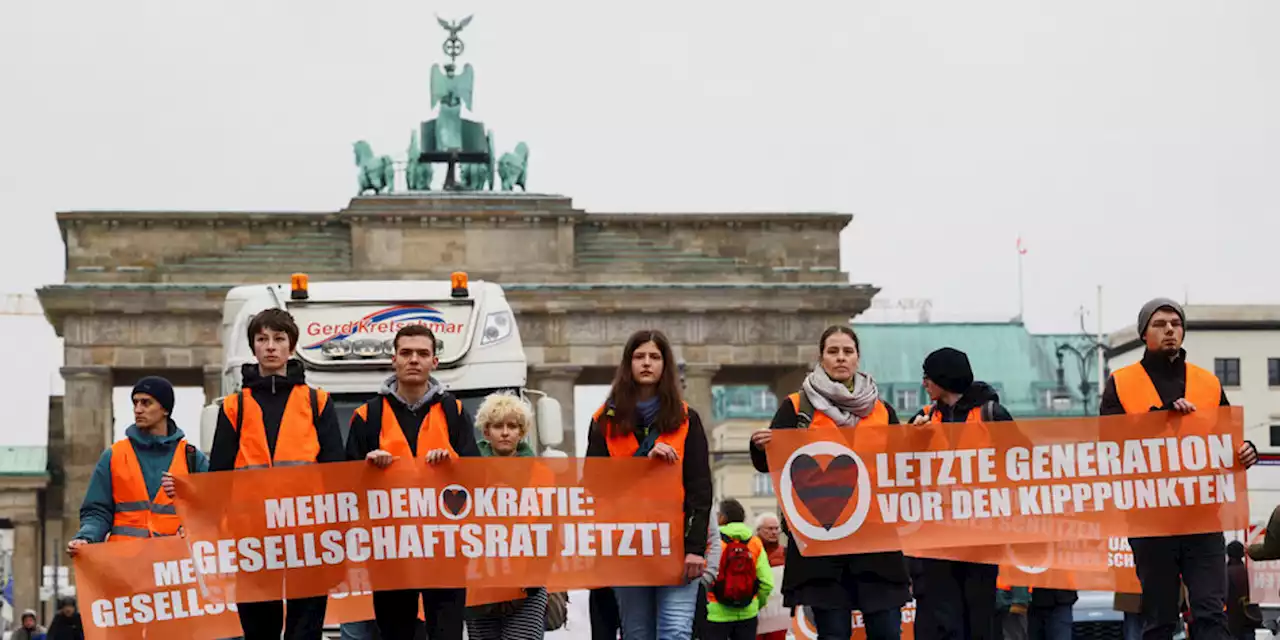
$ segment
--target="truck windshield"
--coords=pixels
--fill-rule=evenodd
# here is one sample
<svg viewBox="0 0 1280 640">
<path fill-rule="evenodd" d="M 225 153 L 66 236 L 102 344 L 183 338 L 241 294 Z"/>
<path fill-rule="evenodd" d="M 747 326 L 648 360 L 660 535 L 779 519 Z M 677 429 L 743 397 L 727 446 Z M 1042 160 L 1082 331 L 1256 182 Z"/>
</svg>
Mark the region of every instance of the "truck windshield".
<svg viewBox="0 0 1280 640">
<path fill-rule="evenodd" d="M 345 443 L 349 430 L 351 416 L 356 409 L 373 397 L 373 394 L 332 394 L 332 398 L 343 437 Z M 495 392 L 506 391 L 518 394 L 518 389 L 486 389 L 462 391 L 457 391 L 453 393 L 462 403 L 464 411 L 473 419 L 485 397 Z M 476 435 L 477 441 L 483 437 L 478 431 Z"/>
</svg>

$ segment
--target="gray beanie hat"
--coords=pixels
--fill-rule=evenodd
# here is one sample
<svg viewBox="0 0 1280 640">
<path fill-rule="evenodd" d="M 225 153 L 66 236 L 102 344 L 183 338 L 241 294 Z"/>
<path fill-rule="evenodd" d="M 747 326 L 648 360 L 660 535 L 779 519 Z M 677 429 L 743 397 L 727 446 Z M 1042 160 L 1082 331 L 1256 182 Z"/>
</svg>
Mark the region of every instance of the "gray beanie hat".
<svg viewBox="0 0 1280 640">
<path fill-rule="evenodd" d="M 1152 316 L 1157 311 L 1163 308 L 1169 309 L 1176 313 L 1185 324 L 1185 313 L 1181 305 L 1172 299 L 1166 298 L 1155 298 L 1144 304 L 1139 313 L 1137 327 L 1140 338 L 1143 338 Z"/>
</svg>

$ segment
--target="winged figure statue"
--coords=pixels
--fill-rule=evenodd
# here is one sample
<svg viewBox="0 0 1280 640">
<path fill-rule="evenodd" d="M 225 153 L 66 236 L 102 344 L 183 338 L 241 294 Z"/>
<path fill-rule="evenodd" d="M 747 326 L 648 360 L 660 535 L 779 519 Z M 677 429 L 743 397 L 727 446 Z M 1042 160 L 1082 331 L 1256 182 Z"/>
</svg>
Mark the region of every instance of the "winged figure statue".
<svg viewBox="0 0 1280 640">
<path fill-rule="evenodd" d="M 449 34 L 449 38 L 456 38 L 458 33 L 468 25 L 474 16 L 469 16 L 456 23 L 452 23 L 441 18 L 437 15 L 438 22 Z"/>
</svg>

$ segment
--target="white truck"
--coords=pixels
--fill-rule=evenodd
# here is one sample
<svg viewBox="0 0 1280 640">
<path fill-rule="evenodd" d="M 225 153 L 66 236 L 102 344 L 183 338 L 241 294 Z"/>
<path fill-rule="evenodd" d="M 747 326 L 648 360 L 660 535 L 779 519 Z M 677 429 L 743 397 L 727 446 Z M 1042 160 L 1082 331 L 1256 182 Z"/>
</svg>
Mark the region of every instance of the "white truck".
<svg viewBox="0 0 1280 640">
<path fill-rule="evenodd" d="M 307 274 L 294 274 L 290 283 L 244 285 L 231 288 L 225 299 L 221 329 L 224 354 L 220 395 L 234 394 L 241 386 L 241 366 L 256 361 L 246 335 L 252 315 L 268 308 L 283 308 L 295 318 L 300 334 L 296 355 L 305 367 L 307 382 L 331 393 L 345 441 L 352 411 L 375 395 L 391 372 L 392 338 L 405 324 L 425 324 L 436 334 L 440 367 L 432 375 L 457 397 L 472 417 L 487 394 L 506 389 L 527 398 L 533 394 L 537 428 L 528 435 L 529 444 L 543 455 L 565 456 L 552 448 L 563 441 L 560 402 L 537 391 L 526 389 L 527 361 L 514 315 L 499 284 L 481 281 L 469 282 L 466 273 L 455 272 L 449 281 L 347 281 L 310 283 Z M 210 451 L 220 400 L 204 408 L 201 423 L 201 447 Z"/>
</svg>

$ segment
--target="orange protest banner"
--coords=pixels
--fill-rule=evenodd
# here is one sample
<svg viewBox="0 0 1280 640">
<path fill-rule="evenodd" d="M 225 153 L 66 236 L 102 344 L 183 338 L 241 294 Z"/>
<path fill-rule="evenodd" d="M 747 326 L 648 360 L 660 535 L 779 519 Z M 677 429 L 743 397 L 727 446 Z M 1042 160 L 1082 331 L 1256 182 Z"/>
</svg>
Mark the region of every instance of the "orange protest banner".
<svg viewBox="0 0 1280 640">
<path fill-rule="evenodd" d="M 188 638 L 194 640 L 212 640 L 242 636 L 235 603 L 224 604 L 220 593 L 204 591 L 207 585 L 197 573 L 186 541 L 175 536 L 86 545 L 75 558 L 75 579 L 83 614 L 86 640 L 120 640 L 140 638 Z M 329 593 L 325 625 L 374 619 L 371 592 L 355 590 L 364 579 L 356 575 L 345 580 Z"/>
<path fill-rule="evenodd" d="M 1171 412 L 1092 418 L 1053 419 L 1010 422 L 875 426 L 834 429 L 776 430 L 766 452 L 774 484 L 792 536 L 808 556 L 900 550 L 914 556 L 927 549 L 983 547 L 995 539 L 1011 544 L 1080 539 L 1174 535 L 1242 529 L 1248 524 L 1246 477 L 1235 456 L 1242 440 L 1242 411 L 1236 406 L 1181 415 Z"/>
<path fill-rule="evenodd" d="M 224 604 L 220 598 L 203 596 L 184 540 L 172 537 L 147 540 L 132 540 L 83 546 L 74 561 L 77 594 L 82 613 L 86 640 L 117 640 L 149 638 L 190 638 L 209 640 L 241 636 L 241 628 L 234 604 Z"/>
<path fill-rule="evenodd" d="M 818 640 L 818 635 L 813 618 L 813 610 L 809 607 L 798 607 L 792 620 L 791 631 L 793 636 L 798 639 L 813 640 Z M 901 640 L 914 640 L 915 636 L 914 631 L 916 612 L 916 604 L 913 599 L 902 608 Z M 861 612 L 855 610 L 852 615 L 853 628 L 850 638 L 854 640 L 866 640 L 867 636 L 864 622 Z"/>
<path fill-rule="evenodd" d="M 323 595 L 354 572 L 367 577 L 368 590 L 464 587 L 478 589 L 547 586 L 562 590 L 592 587 L 679 584 L 683 566 L 683 495 L 679 466 L 641 458 L 540 459 L 466 458 L 435 466 L 412 460 L 399 460 L 386 470 L 356 462 L 199 474 L 178 478 L 177 504 L 198 573 L 229 601 L 247 602 Z"/>
<path fill-rule="evenodd" d="M 1141 592 L 1134 562 L 1132 550 L 1127 539 L 1114 537 L 1104 540 L 1067 540 L 1050 543 L 1007 545 L 995 548 L 1004 551 L 999 568 L 1003 583 L 1018 586 L 1073 590 L 1090 590 L 1132 593 Z M 928 556 L 945 555 L 945 550 L 930 550 Z"/>
</svg>

